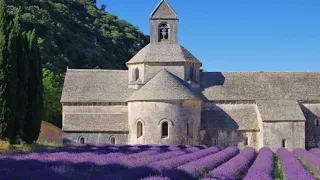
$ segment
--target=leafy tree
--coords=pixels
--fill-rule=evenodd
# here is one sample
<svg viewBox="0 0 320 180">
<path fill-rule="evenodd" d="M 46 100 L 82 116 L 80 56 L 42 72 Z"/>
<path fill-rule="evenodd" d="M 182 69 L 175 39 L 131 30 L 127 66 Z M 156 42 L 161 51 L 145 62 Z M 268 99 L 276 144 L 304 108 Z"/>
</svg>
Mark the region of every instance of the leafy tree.
<svg viewBox="0 0 320 180">
<path fill-rule="evenodd" d="M 61 92 L 62 90 L 60 85 L 63 81 L 63 76 L 60 74 L 55 74 L 51 71 L 47 69 L 43 68 L 43 79 L 44 93 L 43 91 L 44 97 L 43 116 L 44 120 L 53 124 L 61 128 L 62 127 L 62 123 L 61 118 L 62 120 L 61 111 L 61 107 L 60 98 Z"/>
</svg>

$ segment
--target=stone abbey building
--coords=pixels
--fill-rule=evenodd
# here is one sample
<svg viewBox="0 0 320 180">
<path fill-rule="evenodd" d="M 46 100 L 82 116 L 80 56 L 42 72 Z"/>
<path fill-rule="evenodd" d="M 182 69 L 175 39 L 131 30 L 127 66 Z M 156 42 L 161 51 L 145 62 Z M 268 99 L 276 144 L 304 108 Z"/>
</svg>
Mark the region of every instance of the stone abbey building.
<svg viewBox="0 0 320 180">
<path fill-rule="evenodd" d="M 256 148 L 267 146 L 274 150 L 282 146 L 290 149 L 298 147 L 320 147 L 320 72 L 204 72 L 200 71 L 202 63 L 186 49 L 178 43 L 178 16 L 166 0 L 162 0 L 150 16 L 150 43 L 142 49 L 131 59 L 127 63 L 128 70 L 101 70 L 67 69 L 61 100 L 63 108 L 63 139 L 84 143 L 103 143 L 154 144 L 217 145 L 224 146 L 235 145 L 241 148 L 248 146 Z"/>
</svg>

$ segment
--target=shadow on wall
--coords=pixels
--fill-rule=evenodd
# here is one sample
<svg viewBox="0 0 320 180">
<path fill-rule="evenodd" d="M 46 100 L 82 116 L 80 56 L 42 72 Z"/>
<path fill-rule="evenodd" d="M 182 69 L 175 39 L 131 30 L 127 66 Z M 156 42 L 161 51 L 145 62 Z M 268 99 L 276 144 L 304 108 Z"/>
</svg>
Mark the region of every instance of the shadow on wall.
<svg viewBox="0 0 320 180">
<path fill-rule="evenodd" d="M 320 133 L 316 130 L 315 126 L 314 121 L 317 117 L 317 115 L 315 114 L 307 108 L 304 105 L 300 104 L 300 107 L 306 119 L 305 128 L 305 149 L 309 150 L 309 149 L 313 148 L 317 148 L 318 146 L 319 141 L 320 143 L 320 138 L 318 138 Z"/>
<path fill-rule="evenodd" d="M 204 144 L 210 146 L 216 145 L 216 143 L 223 146 L 236 145 L 237 141 L 233 142 L 232 143 L 233 139 L 231 139 L 232 133 L 232 131 L 235 131 L 239 129 L 239 124 L 226 112 L 218 106 L 214 104 L 212 109 L 207 111 L 202 111 L 201 131 L 205 131 L 202 137 L 202 143 L 200 144 Z M 221 132 L 225 131 L 227 138 L 225 139 L 220 139 L 223 137 L 219 137 Z M 242 134 L 238 132 L 237 136 L 239 140 L 243 139 L 244 138 Z"/>
</svg>

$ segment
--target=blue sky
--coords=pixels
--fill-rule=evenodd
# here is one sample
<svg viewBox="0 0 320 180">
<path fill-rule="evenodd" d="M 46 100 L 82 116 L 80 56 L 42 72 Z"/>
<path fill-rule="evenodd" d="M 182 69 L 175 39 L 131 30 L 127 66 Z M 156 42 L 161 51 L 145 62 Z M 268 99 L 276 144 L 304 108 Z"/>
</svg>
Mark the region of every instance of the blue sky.
<svg viewBox="0 0 320 180">
<path fill-rule="evenodd" d="M 208 71 L 320 71 L 320 0 L 168 0 L 169 3 L 179 15 L 179 43 L 185 47 L 203 63 L 202 68 Z M 106 11 L 115 14 L 121 19 L 127 20 L 146 34 L 149 34 L 149 15 L 161 0 L 97 0 L 97 6 L 100 7 L 102 3 L 107 5 Z"/>
</svg>

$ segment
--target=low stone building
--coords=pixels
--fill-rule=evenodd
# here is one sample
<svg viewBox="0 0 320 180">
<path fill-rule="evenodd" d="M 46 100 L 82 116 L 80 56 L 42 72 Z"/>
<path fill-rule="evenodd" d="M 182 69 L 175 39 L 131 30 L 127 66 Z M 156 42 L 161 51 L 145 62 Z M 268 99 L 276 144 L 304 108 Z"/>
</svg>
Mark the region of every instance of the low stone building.
<svg viewBox="0 0 320 180">
<path fill-rule="evenodd" d="M 166 1 L 162 0 L 150 16 L 150 43 L 135 55 L 127 64 L 128 70 L 98 70 L 68 69 L 66 74 L 61 101 L 63 108 L 63 138 L 70 141 L 97 143 L 156 144 L 215 145 L 226 146 L 235 145 L 241 148 L 248 146 L 259 148 L 266 146 L 274 150 L 280 147 L 286 147 L 290 149 L 298 147 L 320 147 L 320 119 L 320 72 L 204 72 L 200 71 L 202 63 L 187 50 L 178 43 L 178 16 Z"/>
</svg>

